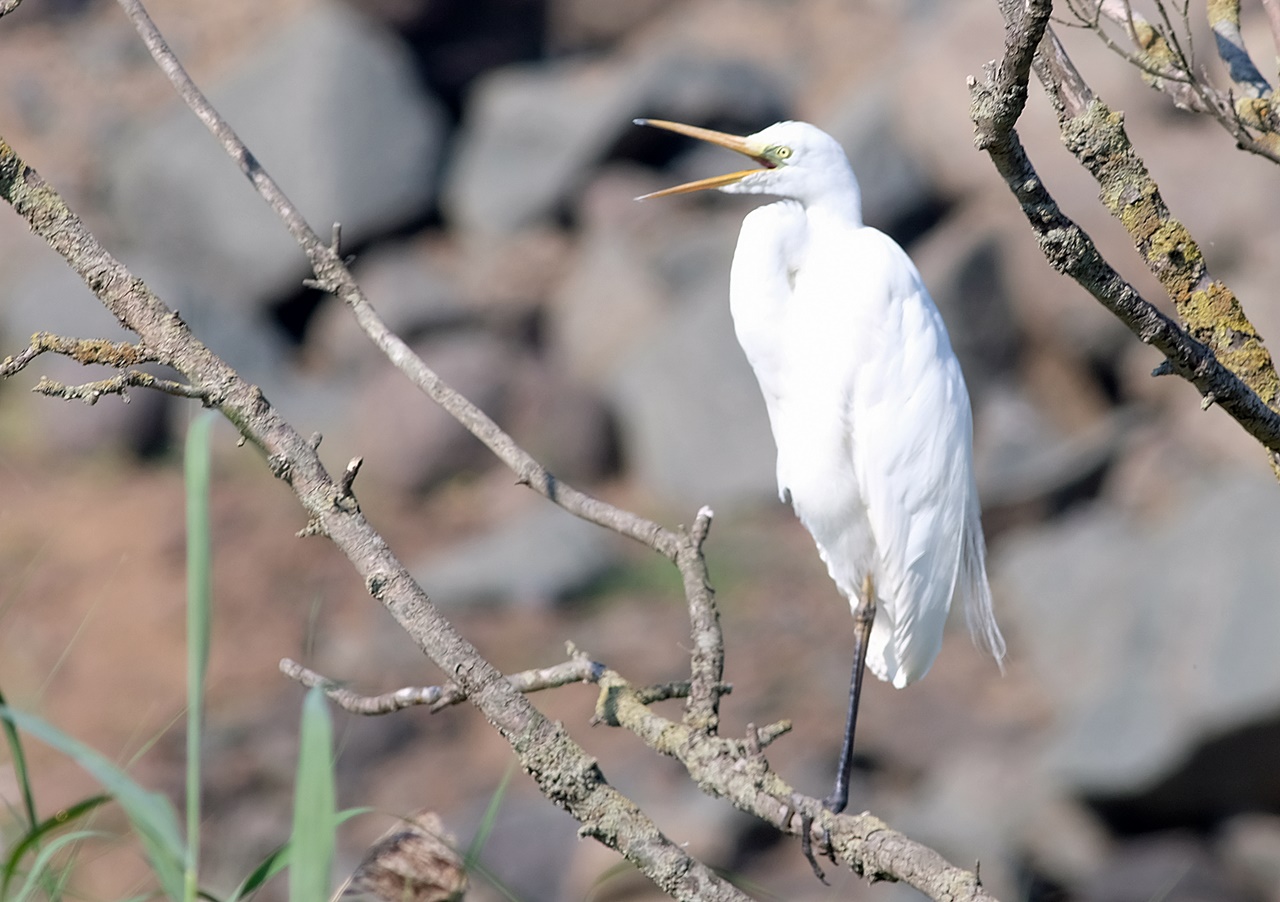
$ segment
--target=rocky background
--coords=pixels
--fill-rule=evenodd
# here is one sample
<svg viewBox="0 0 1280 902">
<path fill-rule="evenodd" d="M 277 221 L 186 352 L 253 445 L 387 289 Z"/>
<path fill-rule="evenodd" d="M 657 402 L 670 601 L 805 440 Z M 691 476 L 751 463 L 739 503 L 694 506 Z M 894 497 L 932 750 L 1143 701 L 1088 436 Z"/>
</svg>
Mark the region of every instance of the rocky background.
<svg viewBox="0 0 1280 902">
<path fill-rule="evenodd" d="M 1161 361 L 1043 261 L 988 160 L 972 148 L 965 78 L 999 53 L 1003 30 L 990 0 L 631 0 L 274 0 L 156 0 L 151 10 L 178 54 L 319 232 L 336 220 L 373 304 L 448 380 L 496 417 L 562 478 L 676 524 L 709 502 L 718 514 L 709 549 L 729 646 L 726 731 L 789 717 L 796 726 L 771 757 L 799 789 L 822 795 L 834 771 L 852 639 L 851 621 L 803 531 L 773 498 L 771 441 L 755 385 L 729 331 L 726 276 L 740 218 L 755 201 L 713 195 L 634 204 L 634 195 L 732 166 L 729 155 L 630 124 L 649 115 L 746 133 L 781 118 L 808 118 L 842 139 L 862 180 L 867 218 L 909 247 L 944 313 L 969 380 L 998 614 L 1011 646 L 1006 676 L 972 650 L 960 624 L 928 679 L 904 691 L 868 686 L 852 807 L 868 809 L 980 874 L 1003 899 L 1280 900 L 1280 555 L 1280 498 L 1259 449 L 1219 411 L 1202 412 L 1191 387 L 1148 374 Z M 0 133 L 70 199 L 99 235 L 304 432 L 319 431 L 332 470 L 362 454 L 361 502 L 428 590 L 493 661 L 509 671 L 561 661 L 566 639 L 639 681 L 679 678 L 687 640 L 676 577 L 663 563 L 535 499 L 384 363 L 332 300 L 300 287 L 306 261 L 195 119 L 178 104 L 118 8 L 102 1 L 30 0 L 0 24 Z M 30 396 L 33 372 L 0 389 L 0 689 L 175 795 L 181 786 L 182 498 L 177 449 L 194 405 L 140 392 L 89 408 Z M 211 676 L 207 877 L 224 891 L 286 835 L 299 690 L 274 671 L 287 654 L 370 693 L 440 680 L 323 541 L 294 539 L 302 513 L 228 428 L 219 434 L 215 521 L 218 637 Z M 1264 337 L 1278 333 L 1277 169 L 1238 152 L 1217 126 L 1175 111 L 1087 34 L 1066 33 L 1074 57 L 1101 96 L 1126 112 L 1133 139 L 1216 271 L 1236 289 Z M 576 686 L 539 696 L 670 835 L 766 898 L 895 900 L 914 893 L 838 875 L 829 889 L 814 881 L 796 846 L 696 792 L 677 769 L 618 732 L 588 728 L 592 691 Z M 363 720 L 339 713 L 341 802 L 395 814 L 430 805 L 467 844 L 509 764 L 507 749 L 468 708 Z M 515 775 L 473 881 L 473 899 L 650 899 L 656 894 Z M 0 213 L 0 348 L 14 354 L 33 330 L 124 337 L 71 273 L 13 215 Z M 1021 130 L 1050 189 L 1152 299 L 1160 296 L 1057 138 L 1036 88 Z M 135 892 L 142 865 L 126 847 L 86 857 L 79 887 L 91 899 Z M 45 813 L 93 791 L 72 764 L 36 753 Z M 389 823 L 370 815 L 343 835 L 344 867 Z M 72 382 L 98 377 L 45 357 L 32 370 Z M 0 762 L 0 796 L 14 804 L 12 773 Z"/>
</svg>

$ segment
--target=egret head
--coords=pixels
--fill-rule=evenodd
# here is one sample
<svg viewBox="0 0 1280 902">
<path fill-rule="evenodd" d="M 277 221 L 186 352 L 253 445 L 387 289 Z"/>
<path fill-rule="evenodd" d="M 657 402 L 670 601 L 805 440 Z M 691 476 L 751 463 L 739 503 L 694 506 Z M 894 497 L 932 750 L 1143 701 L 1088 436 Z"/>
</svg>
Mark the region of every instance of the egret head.
<svg viewBox="0 0 1280 902">
<path fill-rule="evenodd" d="M 795 199 L 808 206 L 833 203 L 848 207 L 857 213 L 860 202 L 858 186 L 844 150 L 834 138 L 811 124 L 798 121 L 778 122 L 752 135 L 738 136 L 662 120 L 637 119 L 635 123 L 669 130 L 728 148 L 753 159 L 759 167 L 695 181 L 644 195 L 643 199 L 715 188 L 728 193 L 764 194 Z"/>
</svg>

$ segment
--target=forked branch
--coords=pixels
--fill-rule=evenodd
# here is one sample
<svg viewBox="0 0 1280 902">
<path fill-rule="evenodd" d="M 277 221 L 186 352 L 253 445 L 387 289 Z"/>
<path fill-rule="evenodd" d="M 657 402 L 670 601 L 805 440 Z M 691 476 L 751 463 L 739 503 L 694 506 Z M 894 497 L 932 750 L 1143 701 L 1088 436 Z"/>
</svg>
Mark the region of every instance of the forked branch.
<svg viewBox="0 0 1280 902">
<path fill-rule="evenodd" d="M 988 67 L 983 80 L 969 79 L 976 145 L 987 153 L 1019 203 L 1047 260 L 1055 269 L 1069 275 L 1126 324 L 1140 340 L 1157 348 L 1167 357 L 1159 369 L 1183 376 L 1206 398 L 1219 405 L 1268 450 L 1272 466 L 1280 476 L 1280 417 L 1275 410 L 1280 389 L 1271 357 L 1228 286 L 1212 277 L 1201 251 L 1183 225 L 1172 217 L 1155 183 L 1125 135 L 1122 117 L 1103 106 L 1071 63 L 1049 25 L 1050 1 L 1029 0 L 1024 4 L 1002 0 L 1007 27 L 1004 57 Z M 1128 230 L 1138 251 L 1169 293 L 1183 322 L 1174 322 L 1138 293 L 1105 259 L 1085 232 L 1061 210 L 1033 167 L 1015 127 L 1027 99 L 1027 79 L 1034 66 L 1057 111 L 1064 142 L 1099 183 L 1103 203 Z"/>
<path fill-rule="evenodd" d="M 140 336 L 140 346 L 180 372 L 205 403 L 218 408 L 265 454 L 271 470 L 291 486 L 309 517 L 307 530 L 327 536 L 348 556 L 372 596 L 386 606 L 455 687 L 497 728 L 545 794 L 579 820 L 583 831 L 622 853 L 671 896 L 693 900 L 741 899 L 746 897 L 661 834 L 642 811 L 611 787 L 595 763 L 559 724 L 547 720 L 528 703 L 520 688 L 480 656 L 439 613 L 353 502 L 349 478 L 333 479 L 320 462 L 315 445 L 282 419 L 266 397 L 200 343 L 176 314 L 102 247 L 50 186 L 0 139 L 0 192 L 44 239 L 63 256 L 120 322 Z M 576 515 L 634 539 L 675 562 L 682 574 L 691 617 L 694 653 L 685 714 L 680 723 L 656 717 L 646 705 L 676 692 L 637 690 L 616 674 L 595 674 L 613 712 L 602 721 L 626 726 L 668 754 L 675 752 L 700 784 L 791 834 L 809 826 L 825 831 L 837 859 L 871 879 L 903 880 L 937 898 L 989 900 L 976 875 L 947 864 L 937 853 L 893 831 L 871 816 L 834 816 L 772 775 L 761 751 L 783 728 L 754 729 L 745 742 L 718 738 L 718 700 L 729 690 L 723 683 L 723 640 L 701 549 L 713 515 L 702 509 L 689 530 L 672 530 L 591 497 L 555 479 L 481 411 L 449 387 L 385 326 L 352 278 L 335 244 L 323 243 L 184 72 L 137 0 L 120 0 L 165 73 L 284 222 L 310 260 L 317 283 L 346 303 L 371 339 L 411 381 L 486 444 L 527 485 Z"/>
<path fill-rule="evenodd" d="M 584 827 L 634 862 L 665 891 L 680 899 L 741 900 L 743 895 L 664 836 L 640 809 L 609 785 L 596 763 L 569 735 L 562 725 L 546 719 L 441 615 L 356 505 L 344 504 L 342 487 L 323 467 L 315 446 L 286 422 L 258 388 L 248 382 L 198 341 L 182 320 L 102 246 L 51 187 L 0 138 L 0 193 L 44 240 L 65 259 L 116 318 L 158 356 L 206 393 L 204 400 L 221 411 L 249 441 L 261 448 L 273 473 L 290 485 L 312 522 L 346 554 L 372 596 L 386 606 L 426 655 L 464 691 L 468 698 L 511 745 L 523 768 L 535 778 L 547 798 L 570 811 Z"/>
<path fill-rule="evenodd" d="M 407 687 L 374 696 L 362 695 L 286 657 L 278 664 L 283 674 L 309 688 L 320 687 L 331 700 L 350 713 L 369 716 L 387 714 L 413 707 L 425 706 L 432 714 L 467 700 L 466 691 L 455 682 L 426 687 Z M 605 667 L 572 649 L 570 660 L 557 665 L 514 673 L 505 677 L 513 688 L 522 693 L 534 692 L 581 682 L 596 682 Z"/>
</svg>

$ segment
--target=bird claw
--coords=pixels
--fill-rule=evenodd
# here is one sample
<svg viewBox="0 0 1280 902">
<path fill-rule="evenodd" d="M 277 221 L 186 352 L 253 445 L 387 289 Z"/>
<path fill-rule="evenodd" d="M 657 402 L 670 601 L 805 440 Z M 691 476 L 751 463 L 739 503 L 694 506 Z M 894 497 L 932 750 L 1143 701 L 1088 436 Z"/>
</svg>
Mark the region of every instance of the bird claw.
<svg viewBox="0 0 1280 902">
<path fill-rule="evenodd" d="M 802 851 L 814 874 L 824 885 L 829 885 L 824 873 L 817 861 L 814 853 L 811 834 L 814 821 L 814 816 L 801 812 L 801 839 Z M 829 834 L 824 830 L 824 842 L 829 843 Z"/>
<path fill-rule="evenodd" d="M 800 827 L 801 849 L 815 876 L 825 885 L 829 885 L 815 855 L 812 835 L 815 817 L 799 799 L 793 799 L 789 802 L 787 818 L 788 822 L 792 814 L 798 814 L 800 818 Z M 829 831 L 823 826 L 819 852 L 835 865 L 836 861 Z"/>
</svg>

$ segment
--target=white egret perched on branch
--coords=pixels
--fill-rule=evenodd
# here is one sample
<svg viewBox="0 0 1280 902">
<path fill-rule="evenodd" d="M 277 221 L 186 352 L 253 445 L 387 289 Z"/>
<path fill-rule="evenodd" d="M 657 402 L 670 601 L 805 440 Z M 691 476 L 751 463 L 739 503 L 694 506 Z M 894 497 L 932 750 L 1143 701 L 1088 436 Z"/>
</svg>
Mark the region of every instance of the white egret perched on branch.
<svg viewBox="0 0 1280 902">
<path fill-rule="evenodd" d="M 862 222 L 860 188 L 840 143 L 809 123 L 787 121 L 743 137 L 661 120 L 635 120 L 746 154 L 760 166 L 651 193 L 646 198 L 717 188 L 724 192 L 771 195 L 782 199 L 751 211 L 743 223 L 730 273 L 730 307 L 737 337 L 759 382 L 776 443 L 778 491 L 813 537 L 831 576 L 852 607 L 857 633 L 847 722 L 835 788 L 824 804 L 837 813 L 847 805 L 854 733 L 864 665 L 899 689 L 924 676 L 938 654 L 952 597 L 962 599 L 973 636 L 1001 662 L 1006 649 L 993 615 L 972 459 L 972 417 L 967 389 L 943 321 L 909 256 L 892 238 Z"/>
</svg>

